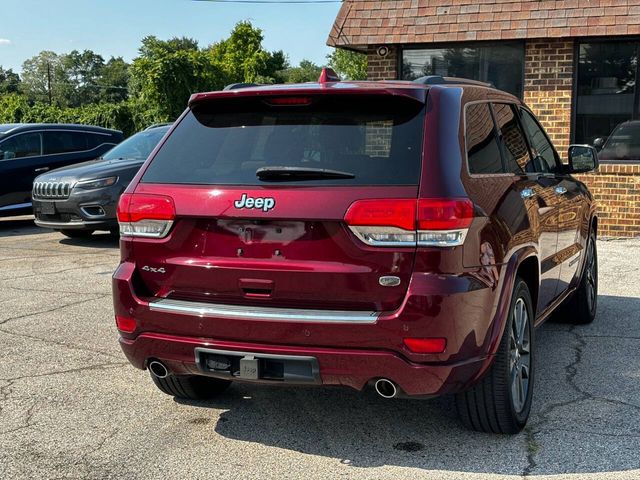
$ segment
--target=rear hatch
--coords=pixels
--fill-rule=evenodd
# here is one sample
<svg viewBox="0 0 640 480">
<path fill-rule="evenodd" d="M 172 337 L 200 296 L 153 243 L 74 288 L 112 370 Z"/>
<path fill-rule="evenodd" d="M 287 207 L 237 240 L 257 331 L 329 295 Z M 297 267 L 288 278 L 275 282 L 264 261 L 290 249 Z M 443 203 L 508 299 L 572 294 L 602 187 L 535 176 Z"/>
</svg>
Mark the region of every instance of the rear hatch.
<svg viewBox="0 0 640 480">
<path fill-rule="evenodd" d="M 143 211 L 145 199 L 165 201 L 168 209 L 175 209 L 165 230 L 157 234 L 163 238 L 135 238 L 133 252 L 142 286 L 148 296 L 215 303 L 298 308 L 389 311 L 400 306 L 408 287 L 415 255 L 415 242 L 405 235 L 414 226 L 403 224 L 404 206 L 416 203 L 423 148 L 424 103 L 410 98 L 387 95 L 342 95 L 259 96 L 217 99 L 194 105 L 153 158 L 132 196 Z M 378 225 L 377 216 L 386 218 L 391 226 L 384 231 L 366 225 Z"/>
</svg>

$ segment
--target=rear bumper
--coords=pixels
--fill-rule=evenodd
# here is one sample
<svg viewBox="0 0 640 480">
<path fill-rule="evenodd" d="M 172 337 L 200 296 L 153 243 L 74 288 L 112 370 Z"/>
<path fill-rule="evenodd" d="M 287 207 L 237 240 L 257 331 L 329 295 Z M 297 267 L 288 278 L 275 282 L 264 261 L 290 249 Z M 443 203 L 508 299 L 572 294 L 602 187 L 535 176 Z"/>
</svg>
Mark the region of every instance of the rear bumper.
<svg viewBox="0 0 640 480">
<path fill-rule="evenodd" d="M 137 368 L 145 368 L 149 358 L 161 360 L 173 374 L 205 374 L 196 364 L 196 349 L 213 349 L 217 351 L 242 352 L 293 357 L 311 357 L 316 360 L 319 368 L 319 383 L 324 385 L 347 386 L 361 391 L 370 381 L 380 378 L 386 378 L 394 381 L 407 396 L 435 396 L 462 390 L 468 387 L 483 370 L 487 359 L 477 359 L 446 365 L 428 365 L 413 363 L 392 352 L 373 350 L 322 348 L 265 345 L 231 342 L 224 342 L 208 339 L 183 337 L 155 334 L 141 334 L 133 340 L 120 337 L 120 344 L 128 360 Z M 257 382 L 274 384 L 286 383 L 272 380 Z M 310 384 L 305 381 L 297 382 L 293 381 L 288 383 Z"/>
<path fill-rule="evenodd" d="M 184 311 L 169 303 L 170 308 L 158 308 L 158 299 L 145 298 L 136 294 L 135 287 L 138 283 L 135 264 L 125 261 L 118 267 L 113 278 L 114 307 L 116 315 L 135 319 L 137 329 L 132 333 L 121 333 L 120 344 L 126 356 L 135 367 L 145 369 L 149 359 L 161 359 L 174 374 L 208 374 L 197 367 L 196 348 L 260 354 L 315 358 L 319 368 L 319 383 L 326 385 L 342 385 L 362 390 L 368 382 L 380 378 L 387 378 L 395 382 L 408 396 L 433 396 L 465 390 L 478 380 L 490 366 L 494 349 L 501 335 L 501 317 L 506 311 L 503 304 L 510 299 L 500 295 L 498 286 L 485 284 L 474 274 L 451 276 L 414 273 L 404 303 L 394 312 L 379 312 L 375 320 L 357 321 L 346 317 L 334 322 L 303 318 L 269 319 L 270 312 L 260 311 L 259 319 L 249 306 L 244 317 L 237 307 L 230 310 L 222 308 L 208 309 L 197 304 L 193 311 Z M 406 348 L 402 340 L 407 337 L 443 337 L 447 339 L 446 351 L 440 354 L 416 354 Z"/>
</svg>

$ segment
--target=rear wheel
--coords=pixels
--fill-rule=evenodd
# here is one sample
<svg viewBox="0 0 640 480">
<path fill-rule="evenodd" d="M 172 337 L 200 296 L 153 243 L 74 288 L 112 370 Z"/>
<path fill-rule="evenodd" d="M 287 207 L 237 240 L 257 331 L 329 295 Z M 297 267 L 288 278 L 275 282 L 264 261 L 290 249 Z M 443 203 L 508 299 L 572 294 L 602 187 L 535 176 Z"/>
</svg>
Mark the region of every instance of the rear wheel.
<svg viewBox="0 0 640 480">
<path fill-rule="evenodd" d="M 531 296 L 527 284 L 521 279 L 517 277 L 512 298 L 510 314 L 498 351 L 488 373 L 472 388 L 456 396 L 456 406 L 462 422 L 470 429 L 490 433 L 514 434 L 522 430 L 526 423 L 530 412 L 533 389 L 533 312 Z"/>
<path fill-rule="evenodd" d="M 585 264 L 579 286 L 572 296 L 565 302 L 556 318 L 561 318 L 561 321 L 578 325 L 592 323 L 595 318 L 597 309 L 598 281 L 597 248 L 596 237 L 593 232 L 589 238 L 585 252 Z"/>
<path fill-rule="evenodd" d="M 168 395 L 184 399 L 193 400 L 207 400 L 215 397 L 225 391 L 231 383 L 231 381 L 196 375 L 170 375 L 164 378 L 160 378 L 151 373 L 151 377 L 157 387 L 164 393 Z"/>
<path fill-rule="evenodd" d="M 58 231 L 69 238 L 87 238 L 91 236 L 94 232 L 94 230 L 84 230 L 63 229 Z"/>
</svg>

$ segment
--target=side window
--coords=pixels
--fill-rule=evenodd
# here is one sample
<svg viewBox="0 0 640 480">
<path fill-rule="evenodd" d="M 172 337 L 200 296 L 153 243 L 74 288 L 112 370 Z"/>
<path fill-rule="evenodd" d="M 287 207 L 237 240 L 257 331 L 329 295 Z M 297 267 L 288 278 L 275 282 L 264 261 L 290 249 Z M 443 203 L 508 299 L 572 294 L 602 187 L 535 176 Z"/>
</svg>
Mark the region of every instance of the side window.
<svg viewBox="0 0 640 480">
<path fill-rule="evenodd" d="M 39 133 L 24 133 L 10 138 L 1 143 L 0 144 L 0 160 L 5 160 L 17 158 L 32 157 L 42 155 L 41 134 Z"/>
<path fill-rule="evenodd" d="M 43 134 L 43 138 L 44 154 L 58 154 L 81 151 L 87 150 L 87 140 L 85 134 L 81 132 L 55 131 L 45 131 Z"/>
<path fill-rule="evenodd" d="M 87 149 L 93 149 L 107 142 L 115 143 L 107 136 L 97 134 L 89 133 L 85 133 L 87 141 Z"/>
<path fill-rule="evenodd" d="M 528 146 L 523 132 L 517 117 L 516 111 L 514 105 L 495 103 L 493 107 L 495 119 L 500 136 L 503 153 L 504 157 L 505 169 L 507 173 L 522 174 L 526 169 L 527 165 L 530 161 L 530 156 Z"/>
<path fill-rule="evenodd" d="M 527 111 L 521 108 L 521 119 L 528 136 L 530 145 L 532 150 L 533 160 L 533 166 L 526 171 L 530 171 L 546 173 L 558 171 L 560 162 L 554 149 L 543 130 L 533 116 Z"/>
<path fill-rule="evenodd" d="M 488 103 L 469 104 L 465 110 L 466 134 L 466 143 L 469 171 L 472 174 L 498 174 L 503 173 L 501 156 L 494 124 Z"/>
</svg>

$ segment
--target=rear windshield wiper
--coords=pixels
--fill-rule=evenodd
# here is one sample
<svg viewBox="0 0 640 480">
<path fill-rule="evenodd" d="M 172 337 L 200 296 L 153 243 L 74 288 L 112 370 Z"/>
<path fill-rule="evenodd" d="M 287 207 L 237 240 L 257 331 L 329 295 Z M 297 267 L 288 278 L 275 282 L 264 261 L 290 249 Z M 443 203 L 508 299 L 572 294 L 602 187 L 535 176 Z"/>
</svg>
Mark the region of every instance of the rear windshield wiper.
<svg viewBox="0 0 640 480">
<path fill-rule="evenodd" d="M 262 180 L 275 180 L 282 181 L 293 180 L 332 179 L 347 179 L 356 178 L 354 173 L 336 170 L 306 167 L 284 166 L 272 166 L 270 167 L 262 167 L 257 170 L 255 175 Z"/>
</svg>

